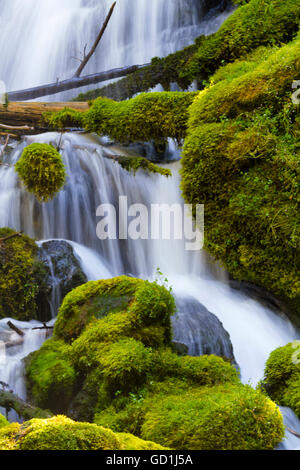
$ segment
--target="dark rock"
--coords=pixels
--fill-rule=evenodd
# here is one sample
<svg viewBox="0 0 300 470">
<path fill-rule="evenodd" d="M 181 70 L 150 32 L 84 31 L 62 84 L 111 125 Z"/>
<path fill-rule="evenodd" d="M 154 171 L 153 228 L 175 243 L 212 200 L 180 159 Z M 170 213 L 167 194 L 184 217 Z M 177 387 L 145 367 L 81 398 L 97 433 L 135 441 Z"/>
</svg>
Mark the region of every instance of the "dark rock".
<svg viewBox="0 0 300 470">
<path fill-rule="evenodd" d="M 190 297 L 186 298 L 182 298 L 176 297 L 177 312 L 172 319 L 174 338 L 174 342 L 186 345 L 188 350 L 188 354 L 192 356 L 209 355 L 213 354 L 222 357 L 227 358 L 236 364 L 234 356 L 233 347 L 228 332 L 224 329 L 223 325 L 217 317 L 209 311 L 195 299 Z"/>
<path fill-rule="evenodd" d="M 51 313 L 50 318 L 56 316 L 59 307 L 64 297 L 73 289 L 87 282 L 87 279 L 81 268 L 80 264 L 74 254 L 72 246 L 65 241 L 57 240 L 42 243 L 42 246 L 39 250 L 39 258 L 46 268 L 47 274 L 45 282 L 47 286 L 47 294 L 46 299 Z"/>
</svg>

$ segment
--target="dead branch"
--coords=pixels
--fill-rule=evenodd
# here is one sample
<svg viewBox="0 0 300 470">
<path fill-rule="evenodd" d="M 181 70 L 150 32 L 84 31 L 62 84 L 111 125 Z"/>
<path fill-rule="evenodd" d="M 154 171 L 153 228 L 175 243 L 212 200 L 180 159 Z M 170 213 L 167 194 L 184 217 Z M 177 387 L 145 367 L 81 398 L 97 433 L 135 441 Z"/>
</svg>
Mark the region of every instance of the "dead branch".
<svg viewBox="0 0 300 470">
<path fill-rule="evenodd" d="M 16 332 L 19 336 L 24 337 L 25 335 L 26 334 L 17 327 L 10 321 L 8 321 L 7 324 L 9 327 L 11 329 Z"/>
<path fill-rule="evenodd" d="M 84 57 L 82 62 L 77 70 L 75 74 L 75 77 L 80 77 L 81 74 L 88 62 L 95 52 L 105 32 L 112 15 L 115 7 L 116 6 L 116 2 L 114 2 L 110 9 L 110 10 L 100 31 L 93 46 L 88 54 L 86 56 L 86 46 L 84 52 Z"/>
<path fill-rule="evenodd" d="M 285 428 L 292 434 L 295 435 L 295 436 L 300 438 L 300 434 L 295 431 L 292 429 L 288 427 Z"/>
<path fill-rule="evenodd" d="M 53 330 L 54 328 L 54 326 L 49 326 L 45 323 L 44 322 L 42 327 L 36 327 L 31 330 Z"/>
</svg>

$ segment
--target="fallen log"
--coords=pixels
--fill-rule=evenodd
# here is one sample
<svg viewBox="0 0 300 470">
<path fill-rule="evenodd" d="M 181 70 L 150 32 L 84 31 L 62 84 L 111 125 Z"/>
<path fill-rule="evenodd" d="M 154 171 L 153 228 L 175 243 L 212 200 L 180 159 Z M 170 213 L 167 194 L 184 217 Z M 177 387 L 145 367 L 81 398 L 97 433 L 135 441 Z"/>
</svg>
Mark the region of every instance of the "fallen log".
<svg viewBox="0 0 300 470">
<path fill-rule="evenodd" d="M 12 409 L 15 410 L 17 414 L 25 420 L 30 420 L 36 418 L 49 418 L 54 415 L 49 411 L 40 409 L 26 402 L 10 391 L 0 391 L 0 407 L 5 408 L 7 413 Z"/>
<path fill-rule="evenodd" d="M 7 324 L 9 327 L 11 329 L 16 332 L 19 336 L 24 337 L 25 335 L 26 334 L 17 327 L 10 321 L 8 321 Z"/>
<path fill-rule="evenodd" d="M 126 76 L 133 73 L 149 64 L 143 65 L 136 65 L 122 68 L 118 68 L 107 71 L 81 77 L 74 77 L 70 79 L 36 87 L 7 93 L 8 101 L 26 101 L 56 94 L 62 92 L 106 81 Z"/>
<path fill-rule="evenodd" d="M 60 111 L 67 107 L 82 112 L 89 110 L 89 104 L 85 102 L 61 102 L 53 103 L 33 102 L 29 103 L 19 102 L 11 102 L 6 106 L 0 105 L 0 127 L 8 126 L 10 128 L 14 127 L 14 133 L 21 135 L 28 135 L 46 132 L 49 128 L 44 124 L 42 119 L 43 113 Z"/>
</svg>

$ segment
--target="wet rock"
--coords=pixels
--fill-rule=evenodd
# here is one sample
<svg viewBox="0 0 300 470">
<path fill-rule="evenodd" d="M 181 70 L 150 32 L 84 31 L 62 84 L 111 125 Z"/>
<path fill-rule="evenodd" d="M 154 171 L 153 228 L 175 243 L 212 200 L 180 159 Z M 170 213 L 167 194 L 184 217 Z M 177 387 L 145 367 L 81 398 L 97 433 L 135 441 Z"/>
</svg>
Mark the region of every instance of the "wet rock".
<svg viewBox="0 0 300 470">
<path fill-rule="evenodd" d="M 53 241 L 44 242 L 39 250 L 39 258 L 46 268 L 47 274 L 45 282 L 47 289 L 47 302 L 51 313 L 50 317 L 56 316 L 59 307 L 64 297 L 73 289 L 87 282 L 87 279 L 81 268 L 80 264 L 74 254 L 73 249 L 66 241 L 58 240 L 51 240 Z M 45 316 L 49 317 L 49 313 Z"/>
<path fill-rule="evenodd" d="M 186 298 L 176 297 L 177 312 L 172 319 L 174 338 L 175 343 L 186 345 L 189 355 L 193 356 L 208 355 L 214 354 L 214 355 L 230 359 L 236 365 L 230 336 L 218 318 L 195 299 L 191 297 Z"/>
</svg>

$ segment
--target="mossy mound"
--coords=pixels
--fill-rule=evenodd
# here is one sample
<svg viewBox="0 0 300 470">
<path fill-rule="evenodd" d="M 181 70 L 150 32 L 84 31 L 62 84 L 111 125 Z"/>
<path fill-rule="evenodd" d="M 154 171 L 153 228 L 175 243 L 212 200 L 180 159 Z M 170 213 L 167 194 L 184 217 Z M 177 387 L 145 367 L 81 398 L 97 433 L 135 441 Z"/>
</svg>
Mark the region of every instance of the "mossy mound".
<svg viewBox="0 0 300 470">
<path fill-rule="evenodd" d="M 55 413 L 61 412 L 67 407 L 69 402 L 72 397 L 76 379 L 76 374 L 72 365 L 68 359 L 69 351 L 69 346 L 62 341 L 50 339 L 44 343 L 40 351 L 33 353 L 26 358 L 26 362 L 30 362 L 31 367 L 27 369 L 28 388 L 31 394 L 43 409 L 50 409 Z"/>
<path fill-rule="evenodd" d="M 283 347 L 279 348 L 272 352 L 266 364 L 264 383 L 264 387 L 270 396 L 278 405 L 285 406 L 292 408 L 300 419 L 300 343 L 298 340 Z"/>
<path fill-rule="evenodd" d="M 93 424 L 85 423 L 77 423 L 63 416 L 57 416 L 52 418 L 43 420 L 39 419 L 34 419 L 21 425 L 16 423 L 6 427 L 0 431 L 0 450 L 24 450 L 22 451 L 43 450 L 59 451 L 66 450 L 99 450 L 129 450 L 129 446 L 133 446 L 135 450 L 142 450 L 163 449 L 162 447 L 151 442 L 145 442 L 132 436 L 124 434 L 117 435 L 109 430 Z"/>
<path fill-rule="evenodd" d="M 85 327 L 92 321 L 98 320 L 107 316 L 107 314 L 124 312 L 124 320 L 126 317 L 126 313 L 130 314 L 130 323 L 138 325 L 144 322 L 145 326 L 150 323 L 159 322 L 160 326 L 165 329 L 166 338 L 170 339 L 170 316 L 174 311 L 175 307 L 175 303 L 173 298 L 169 292 L 158 284 L 122 276 L 110 280 L 96 281 L 92 281 L 74 290 L 66 296 L 60 309 L 55 327 L 54 334 L 58 337 L 70 342 L 77 338 L 82 332 Z M 148 311 L 149 304 L 153 306 L 153 312 Z M 109 322 L 110 317 L 104 319 L 104 323 Z M 107 335 L 111 334 L 109 325 L 107 331 Z"/>
<path fill-rule="evenodd" d="M 206 218 L 206 248 L 217 258 L 222 261 L 227 270 L 238 280 L 245 280 L 265 288 L 286 301 L 294 312 L 299 311 L 300 287 L 297 273 L 299 262 L 299 219 L 298 214 L 299 192 L 299 144 L 300 122 L 298 109 L 292 102 L 292 83 L 300 74 L 300 35 L 294 41 L 282 47 L 260 49 L 242 61 L 238 61 L 219 70 L 211 80 L 211 86 L 201 91 L 191 107 L 188 135 L 185 141 L 182 164 L 182 189 L 186 203 L 199 204 L 205 202 Z"/>
<path fill-rule="evenodd" d="M 168 395 L 161 397 L 156 395 L 146 400 L 143 405 L 146 409 L 141 431 L 142 439 L 154 440 L 165 446 L 177 449 L 202 450 L 249 450 L 274 449 L 284 437 L 284 430 L 280 411 L 272 401 L 266 398 L 260 393 L 247 386 L 220 385 L 213 388 L 206 387 L 190 389 L 179 395 L 173 394 L 171 389 Z"/>
<path fill-rule="evenodd" d="M 182 357 L 172 351 L 170 317 L 175 312 L 175 304 L 170 290 L 158 284 L 122 276 L 114 279 L 87 283 L 71 292 L 65 299 L 60 310 L 52 339 L 47 341 L 43 347 L 27 359 L 26 372 L 30 387 L 30 393 L 36 404 L 47 404 L 55 412 L 55 405 L 51 404 L 51 398 L 64 394 L 67 398 L 63 412 L 82 421 L 91 421 L 120 433 L 129 433 L 142 439 L 153 441 L 151 434 L 157 437 L 155 441 L 164 446 L 181 449 L 204 448 L 207 440 L 209 448 L 248 448 L 272 448 L 282 439 L 282 417 L 276 410 L 275 405 L 262 394 L 240 384 L 236 370 L 231 364 L 216 356 Z M 210 437 L 209 425 L 203 409 L 208 409 L 209 402 L 215 422 L 218 415 L 224 416 L 223 423 L 222 440 L 218 439 L 219 429 L 215 423 L 216 434 Z M 158 431 L 160 424 L 155 427 L 160 412 L 167 423 L 164 435 Z M 127 445 L 135 449 L 141 443 L 126 436 Z M 199 414 L 198 425 L 202 427 L 193 441 L 195 431 L 194 418 Z M 238 429 L 241 437 L 233 443 L 233 434 Z M 250 425 L 253 429 L 247 438 Z"/>
<path fill-rule="evenodd" d="M 34 194 L 37 199 L 41 202 L 46 202 L 54 198 L 57 192 L 61 190 L 65 183 L 66 179 L 66 174 L 64 165 L 60 154 L 55 148 L 47 144 L 34 143 L 26 147 L 23 152 L 21 157 L 15 165 L 15 169 L 28 191 Z"/>
<path fill-rule="evenodd" d="M 18 234 L 10 228 L 0 228 L 0 239 L 7 239 L 4 241 L 0 242 L 0 318 L 4 318 L 8 317 L 24 321 L 38 318 L 43 316 L 41 309 L 41 300 L 46 294 L 47 287 L 45 285 L 46 273 L 45 268 L 39 260 L 37 255 L 38 251 L 37 245 L 32 239 L 25 235 Z"/>
</svg>

